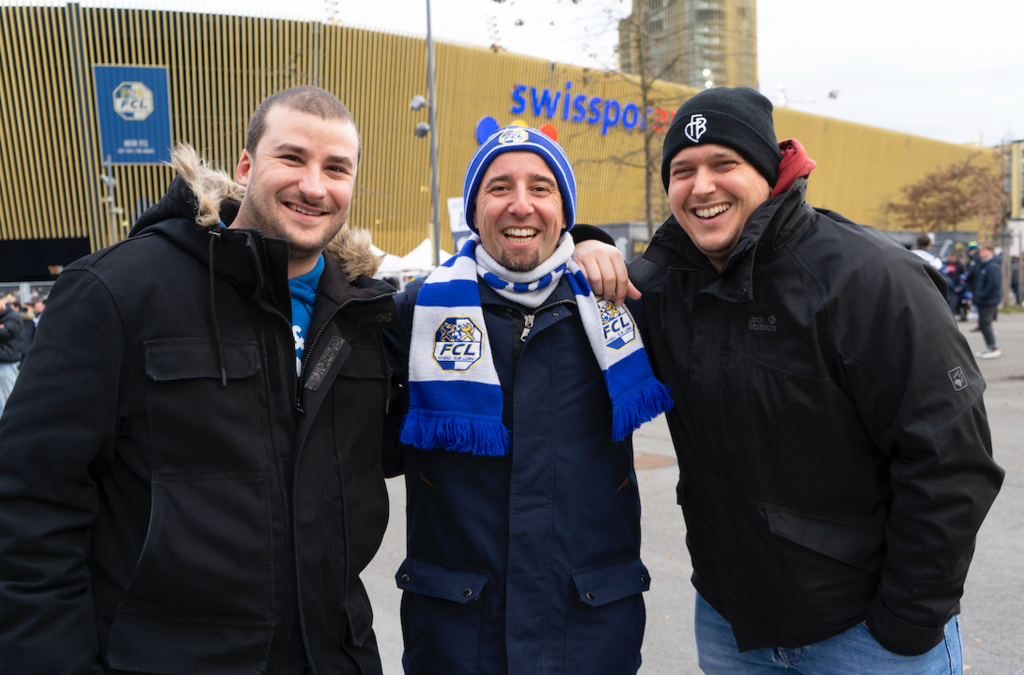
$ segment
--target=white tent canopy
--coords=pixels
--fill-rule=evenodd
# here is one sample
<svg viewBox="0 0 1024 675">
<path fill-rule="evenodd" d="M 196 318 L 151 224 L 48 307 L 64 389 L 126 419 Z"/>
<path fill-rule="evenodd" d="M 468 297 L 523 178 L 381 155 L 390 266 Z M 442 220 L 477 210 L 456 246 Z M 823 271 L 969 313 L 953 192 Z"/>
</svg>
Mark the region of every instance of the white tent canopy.
<svg viewBox="0 0 1024 675">
<path fill-rule="evenodd" d="M 371 251 L 378 256 L 383 256 L 383 259 L 377 271 L 377 276 L 392 276 L 400 274 L 402 270 L 401 258 L 392 254 L 387 253 L 371 244 Z"/>
<path fill-rule="evenodd" d="M 416 247 L 406 255 L 400 258 L 405 270 L 424 272 L 428 272 L 434 270 L 433 257 L 433 242 L 427 237 Z M 439 253 L 440 259 L 442 263 L 452 256 L 442 249 Z"/>
<path fill-rule="evenodd" d="M 380 277 L 390 276 L 399 277 L 401 282 L 406 277 L 424 276 L 434 270 L 433 259 L 433 245 L 431 239 L 427 238 L 406 255 L 400 258 L 385 252 L 375 247 L 371 247 L 375 255 L 384 255 L 384 258 L 375 276 Z M 441 263 L 445 261 L 453 255 L 443 250 L 439 251 Z"/>
</svg>

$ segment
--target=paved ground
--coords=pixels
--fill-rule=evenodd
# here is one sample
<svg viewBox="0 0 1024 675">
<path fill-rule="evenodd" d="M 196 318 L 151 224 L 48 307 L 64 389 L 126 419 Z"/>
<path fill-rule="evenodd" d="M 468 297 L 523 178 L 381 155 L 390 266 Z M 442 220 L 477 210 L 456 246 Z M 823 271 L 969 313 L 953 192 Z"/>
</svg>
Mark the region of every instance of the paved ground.
<svg viewBox="0 0 1024 675">
<path fill-rule="evenodd" d="M 1007 470 L 1003 489 L 980 533 L 977 549 L 962 601 L 965 667 L 971 675 L 1024 675 L 1024 518 L 1024 378 L 1024 315 L 1001 315 L 994 327 L 1004 357 L 980 363 L 989 387 L 985 395 L 997 461 Z M 684 541 L 684 522 L 675 501 L 676 465 L 637 470 L 643 505 L 643 559 L 652 574 L 651 590 L 645 595 L 647 607 L 647 630 L 644 642 L 642 675 L 698 675 L 692 617 L 694 592 L 689 582 L 690 564 Z M 400 479 L 390 480 L 391 521 L 380 552 L 363 576 L 375 609 L 375 624 L 386 675 L 400 675 L 402 646 L 398 612 L 401 595 L 392 576 L 404 557 L 404 485 Z M 660 418 L 638 430 L 634 443 L 638 453 L 668 457 L 674 456 L 665 421 Z M 969 332 L 974 322 L 961 325 L 976 352 L 984 347 L 980 333 Z"/>
</svg>

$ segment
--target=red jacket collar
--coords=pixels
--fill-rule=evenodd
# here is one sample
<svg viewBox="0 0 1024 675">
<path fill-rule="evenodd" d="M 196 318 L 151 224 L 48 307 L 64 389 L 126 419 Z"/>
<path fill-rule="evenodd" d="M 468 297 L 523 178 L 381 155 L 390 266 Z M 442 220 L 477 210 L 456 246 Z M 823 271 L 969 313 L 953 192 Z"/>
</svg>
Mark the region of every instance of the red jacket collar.
<svg viewBox="0 0 1024 675">
<path fill-rule="evenodd" d="M 799 177 L 807 177 L 816 166 L 816 162 L 809 158 L 802 144 L 795 139 L 789 139 L 778 143 L 782 154 L 776 185 L 769 198 L 775 197 L 787 191 Z"/>
</svg>

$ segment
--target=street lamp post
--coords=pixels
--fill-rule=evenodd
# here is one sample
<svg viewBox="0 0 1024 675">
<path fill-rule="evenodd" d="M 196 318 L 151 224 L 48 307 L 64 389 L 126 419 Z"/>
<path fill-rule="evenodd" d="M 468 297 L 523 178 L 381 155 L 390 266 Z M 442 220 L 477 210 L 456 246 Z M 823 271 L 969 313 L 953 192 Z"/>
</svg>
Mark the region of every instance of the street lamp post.
<svg viewBox="0 0 1024 675">
<path fill-rule="evenodd" d="M 420 95 L 414 96 L 410 103 L 410 108 L 414 111 L 419 111 L 424 107 L 428 107 L 429 122 L 421 122 L 416 125 L 414 131 L 416 138 L 421 138 L 429 134 L 430 140 L 431 184 L 433 257 L 435 267 L 440 265 L 440 241 L 438 156 L 437 141 L 437 115 L 434 52 L 431 24 L 430 0 L 426 0 L 427 22 L 427 80 L 429 101 Z"/>
<path fill-rule="evenodd" d="M 437 132 L 437 103 L 435 77 L 434 46 L 432 37 L 430 0 L 426 0 L 427 28 L 427 71 L 429 106 L 430 144 L 431 178 L 431 191 L 433 230 L 434 266 L 440 266 L 440 250 L 439 195 Z"/>
<path fill-rule="evenodd" d="M 117 180 L 112 174 L 112 158 L 108 155 L 103 164 L 105 170 L 104 173 L 100 174 L 100 178 L 106 188 L 107 194 L 101 201 L 106 202 L 108 206 L 109 229 L 110 245 L 114 244 L 116 240 L 117 224 L 117 216 L 123 213 L 123 209 L 116 206 L 115 199 L 117 184 Z"/>
</svg>

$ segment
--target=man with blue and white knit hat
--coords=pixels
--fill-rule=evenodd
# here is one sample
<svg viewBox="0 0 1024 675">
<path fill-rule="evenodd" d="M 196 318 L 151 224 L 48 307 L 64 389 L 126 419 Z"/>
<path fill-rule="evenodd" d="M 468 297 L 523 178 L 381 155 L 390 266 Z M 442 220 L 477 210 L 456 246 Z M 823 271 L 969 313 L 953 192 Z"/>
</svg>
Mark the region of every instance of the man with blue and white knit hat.
<svg viewBox="0 0 1024 675">
<path fill-rule="evenodd" d="M 509 126 L 490 137 L 474 154 L 467 171 L 464 190 L 467 222 L 475 233 L 459 253 L 397 299 L 401 327 L 390 336 L 397 384 L 409 384 L 401 435 L 408 499 L 408 555 L 395 576 L 404 593 L 402 608 L 406 672 L 539 673 L 634 673 L 639 666 L 644 623 L 642 592 L 649 588 L 649 574 L 640 559 L 639 498 L 632 463 L 631 431 L 672 405 L 667 389 L 655 379 L 630 312 L 595 297 L 572 257 L 574 246 L 569 234 L 577 213 L 575 176 L 563 148 L 536 129 Z"/>
</svg>

